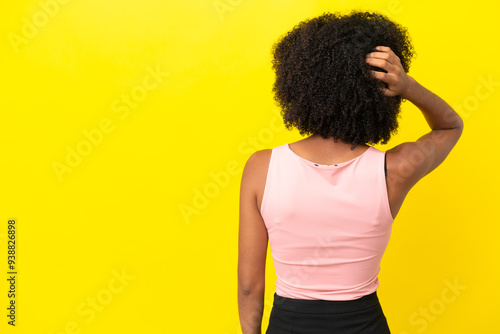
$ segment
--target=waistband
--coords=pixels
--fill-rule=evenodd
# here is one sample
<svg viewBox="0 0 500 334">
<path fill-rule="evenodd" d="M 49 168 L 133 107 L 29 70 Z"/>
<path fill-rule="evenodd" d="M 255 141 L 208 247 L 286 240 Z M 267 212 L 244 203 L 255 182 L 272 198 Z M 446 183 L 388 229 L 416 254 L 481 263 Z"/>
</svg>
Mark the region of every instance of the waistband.
<svg viewBox="0 0 500 334">
<path fill-rule="evenodd" d="M 332 301 L 330 300 L 318 300 L 296 299 L 280 296 L 275 293 L 274 298 L 273 307 L 283 310 L 299 313 L 324 314 L 329 313 L 345 313 L 363 310 L 374 306 L 379 305 L 379 300 L 377 295 L 377 291 L 355 300 Z"/>
</svg>

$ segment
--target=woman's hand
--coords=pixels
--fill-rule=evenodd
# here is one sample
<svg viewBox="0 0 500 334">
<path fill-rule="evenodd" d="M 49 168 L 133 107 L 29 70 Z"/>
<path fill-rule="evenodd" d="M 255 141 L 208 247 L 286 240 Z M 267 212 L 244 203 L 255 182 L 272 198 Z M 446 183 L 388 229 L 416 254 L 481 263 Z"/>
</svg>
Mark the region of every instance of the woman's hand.
<svg viewBox="0 0 500 334">
<path fill-rule="evenodd" d="M 388 88 L 382 88 L 383 94 L 390 97 L 398 95 L 406 99 L 410 90 L 412 78 L 406 74 L 401 64 L 400 59 L 389 47 L 383 46 L 378 46 L 374 49 L 378 52 L 372 52 L 366 55 L 366 61 L 369 65 L 381 68 L 387 71 L 387 73 L 370 70 L 372 76 L 388 84 Z"/>
</svg>

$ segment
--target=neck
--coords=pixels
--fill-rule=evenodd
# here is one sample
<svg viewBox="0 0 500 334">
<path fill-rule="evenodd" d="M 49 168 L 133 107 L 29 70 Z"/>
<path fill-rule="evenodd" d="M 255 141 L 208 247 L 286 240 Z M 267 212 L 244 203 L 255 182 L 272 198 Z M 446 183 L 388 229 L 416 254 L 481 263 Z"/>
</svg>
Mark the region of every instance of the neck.
<svg viewBox="0 0 500 334">
<path fill-rule="evenodd" d="M 323 138 L 319 134 L 315 134 L 303 139 L 304 143 L 307 143 L 318 149 L 322 150 L 333 151 L 345 151 L 352 150 L 353 144 L 347 143 L 340 140 L 334 141 L 333 137 Z M 363 144 L 359 144 L 355 146 L 354 151 L 359 149 L 363 150 L 369 145 Z"/>
</svg>

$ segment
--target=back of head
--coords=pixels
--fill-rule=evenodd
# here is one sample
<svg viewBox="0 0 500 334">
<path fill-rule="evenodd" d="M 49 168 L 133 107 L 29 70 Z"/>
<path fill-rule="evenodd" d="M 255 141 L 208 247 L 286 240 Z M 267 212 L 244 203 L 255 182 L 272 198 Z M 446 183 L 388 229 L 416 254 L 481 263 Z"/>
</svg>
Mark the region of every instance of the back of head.
<svg viewBox="0 0 500 334">
<path fill-rule="evenodd" d="M 405 72 L 409 71 L 413 50 L 406 28 L 377 13 L 354 11 L 347 15 L 326 13 L 318 17 L 301 22 L 277 41 L 273 46 L 273 68 L 276 74 L 276 79 L 273 87 L 274 97 L 280 106 L 285 124 L 288 130 L 295 126 L 301 134 L 318 134 L 325 138 L 332 137 L 335 141 L 340 140 L 354 145 L 363 144 L 385 144 L 396 131 L 398 126 L 397 118 L 402 100 L 400 96 L 388 97 L 379 89 L 388 85 L 371 76 L 369 71 L 373 69 L 381 71 L 385 71 L 371 66 L 365 62 L 365 55 L 374 51 L 375 46 L 389 46 L 400 59 Z"/>
</svg>

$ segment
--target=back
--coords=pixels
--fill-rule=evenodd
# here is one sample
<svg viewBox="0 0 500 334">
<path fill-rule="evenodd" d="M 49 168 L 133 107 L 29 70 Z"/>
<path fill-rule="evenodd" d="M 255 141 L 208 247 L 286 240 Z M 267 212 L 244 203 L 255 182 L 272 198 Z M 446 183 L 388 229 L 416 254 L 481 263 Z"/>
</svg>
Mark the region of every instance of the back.
<svg viewBox="0 0 500 334">
<path fill-rule="evenodd" d="M 372 147 L 356 158 L 336 165 L 318 165 L 299 156 L 290 149 L 287 144 L 273 148 L 261 206 L 261 214 L 267 228 L 272 255 L 277 275 L 276 292 L 279 296 L 302 299 L 345 300 L 354 300 L 377 290 L 381 260 L 390 238 L 393 220 L 390 210 L 384 171 L 385 152 Z"/>
</svg>

